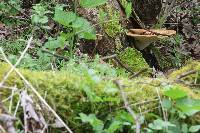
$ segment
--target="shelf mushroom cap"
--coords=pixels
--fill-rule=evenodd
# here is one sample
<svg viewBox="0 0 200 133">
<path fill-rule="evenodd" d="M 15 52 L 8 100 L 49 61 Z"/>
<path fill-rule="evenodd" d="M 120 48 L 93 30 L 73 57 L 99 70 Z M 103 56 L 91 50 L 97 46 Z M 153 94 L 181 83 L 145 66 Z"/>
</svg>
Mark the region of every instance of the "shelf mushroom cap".
<svg viewBox="0 0 200 133">
<path fill-rule="evenodd" d="M 142 50 L 148 46 L 153 42 L 158 41 L 160 39 L 166 38 L 172 36 L 176 34 L 176 31 L 172 30 L 160 29 L 152 29 L 148 30 L 142 29 L 130 29 L 128 33 L 126 34 L 129 36 L 134 38 L 135 40 L 135 47 L 139 49 L 140 50 Z"/>
</svg>

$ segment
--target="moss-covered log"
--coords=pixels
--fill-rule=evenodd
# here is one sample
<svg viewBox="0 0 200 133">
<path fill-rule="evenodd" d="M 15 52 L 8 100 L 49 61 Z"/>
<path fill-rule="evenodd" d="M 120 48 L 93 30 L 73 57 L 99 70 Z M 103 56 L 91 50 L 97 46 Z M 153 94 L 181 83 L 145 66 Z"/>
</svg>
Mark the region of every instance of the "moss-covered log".
<svg viewBox="0 0 200 133">
<path fill-rule="evenodd" d="M 115 80 L 120 80 L 122 85 L 124 86 L 124 89 L 128 96 L 131 104 L 138 103 L 144 101 L 150 101 L 158 97 L 157 89 L 160 90 L 161 97 L 166 85 L 178 86 L 181 89 L 185 91 L 189 95 L 194 98 L 199 98 L 198 94 L 195 94 L 192 90 L 180 83 L 175 83 L 176 79 L 174 75 L 181 74 L 188 71 L 188 69 L 193 69 L 200 70 L 200 62 L 193 62 L 185 68 L 174 73 L 170 75 L 171 79 L 161 78 L 154 79 L 147 77 L 140 77 L 130 80 L 126 78 L 120 77 L 103 77 L 99 78 L 95 76 L 92 76 L 86 73 L 84 74 L 82 73 L 78 74 L 74 72 L 70 71 L 62 71 L 58 72 L 52 71 L 44 72 L 25 70 L 20 69 L 20 71 L 25 77 L 38 91 L 42 96 L 46 96 L 46 100 L 69 125 L 75 132 L 83 132 L 84 128 L 80 121 L 75 118 L 79 116 L 78 114 L 82 112 L 87 114 L 92 113 L 98 114 L 101 118 L 99 119 L 104 119 L 107 115 L 111 113 L 115 113 L 115 111 L 123 106 L 123 104 L 119 90 L 113 82 Z M 24 83 L 19 77 L 16 73 L 12 73 L 4 85 L 9 86 L 13 86 L 17 85 L 17 88 L 24 88 Z M 4 63 L 0 63 L 0 81 L 5 76 L 6 72 L 10 69 L 9 65 Z M 158 106 L 158 102 L 154 102 L 156 101 L 141 105 L 142 112 L 151 109 Z M 10 90 L 0 88 L 0 92 L 1 97 L 7 97 Z M 137 107 L 134 106 L 133 109 L 137 111 Z M 198 73 L 198 80 L 199 82 L 200 73 Z M 193 74 L 188 76 L 193 76 L 197 74 Z M 30 90 L 29 94 L 33 94 Z"/>
</svg>

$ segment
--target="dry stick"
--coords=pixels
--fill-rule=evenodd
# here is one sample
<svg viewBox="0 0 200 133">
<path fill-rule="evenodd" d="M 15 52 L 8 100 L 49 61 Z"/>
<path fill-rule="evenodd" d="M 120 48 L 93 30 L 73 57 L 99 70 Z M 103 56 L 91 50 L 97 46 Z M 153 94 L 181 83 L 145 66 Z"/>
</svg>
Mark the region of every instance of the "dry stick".
<svg viewBox="0 0 200 133">
<path fill-rule="evenodd" d="M 0 51 L 8 64 L 12 67 L 15 72 L 19 75 L 22 80 L 24 80 L 25 84 L 27 84 L 39 99 L 53 114 L 61 123 L 66 128 L 69 133 L 73 133 L 71 130 L 60 117 L 51 107 L 43 98 L 37 91 L 29 81 L 19 72 L 19 70 L 14 67 L 8 59 L 5 54 L 3 50 L 2 49 L 1 47 L 0 50 Z"/>
<path fill-rule="evenodd" d="M 11 113 L 13 102 L 13 98 L 15 91 L 15 89 L 13 89 L 11 95 L 10 103 L 9 108 L 8 112 L 9 110 L 9 113 Z"/>
<path fill-rule="evenodd" d="M 138 72 L 131 76 L 130 79 L 132 79 L 139 76 L 140 75 L 148 70 L 148 68 L 144 68 L 142 69 Z"/>
<path fill-rule="evenodd" d="M 116 80 L 114 81 L 117 86 L 120 90 L 122 98 L 124 102 L 124 105 L 127 110 L 131 115 L 135 121 L 136 123 L 136 133 L 140 133 L 141 124 L 140 124 L 139 120 L 139 116 L 137 115 L 136 114 L 131 108 L 129 105 L 129 103 L 127 99 L 127 97 L 124 91 L 123 90 L 123 89 L 119 80 Z"/>
<path fill-rule="evenodd" d="M 28 41 L 26 48 L 25 48 L 20 57 L 17 61 L 13 68 L 9 69 L 11 70 L 9 71 L 8 72 L 4 77 L 0 84 L 0 87 L 3 85 L 9 76 L 13 71 L 16 66 L 18 66 L 21 61 L 25 55 L 27 51 L 30 47 L 33 37 L 31 37 Z M 1 49 L 3 52 L 2 48 Z"/>
<path fill-rule="evenodd" d="M 178 76 L 177 79 L 180 79 L 192 74 L 194 74 L 198 72 L 197 70 L 191 70 Z"/>
<path fill-rule="evenodd" d="M 111 59 L 117 57 L 117 54 L 112 54 L 114 55 L 110 55 L 100 58 L 100 59 L 104 60 Z"/>
<path fill-rule="evenodd" d="M 21 100 L 21 97 L 19 95 L 19 99 L 16 106 L 13 116 L 16 117 L 17 112 L 19 108 Z"/>
<path fill-rule="evenodd" d="M 69 61 L 70 59 L 66 57 L 52 52 L 47 49 L 41 49 L 41 51 L 52 55 L 55 57 L 63 59 L 66 61 Z"/>
<path fill-rule="evenodd" d="M 163 106 L 163 104 L 161 100 L 161 97 L 159 92 L 159 88 L 157 87 L 156 86 L 156 90 L 158 97 L 159 101 L 162 111 L 165 123 L 166 121 L 167 123 L 167 118 L 165 110 Z M 167 125 L 166 128 L 168 131 Z"/>
<path fill-rule="evenodd" d="M 130 68 L 126 66 L 116 57 L 114 57 L 114 60 L 117 61 L 117 62 L 120 66 L 124 68 L 133 75 L 135 74 Z"/>
<path fill-rule="evenodd" d="M 0 131 L 1 133 L 6 133 L 5 129 L 0 125 Z M 1 131 L 2 131 L 2 132 Z"/>
<path fill-rule="evenodd" d="M 7 129 L 7 133 L 16 133 L 16 131 L 14 127 L 14 122 L 12 122 L 16 120 L 16 118 L 10 115 L 9 115 L 8 111 L 4 106 L 1 100 L 0 101 L 0 108 L 1 108 L 3 113 L 0 114 L 0 122 L 6 123 L 5 124 L 5 125 Z"/>
<path fill-rule="evenodd" d="M 21 105 L 23 109 L 23 111 L 24 115 L 23 113 L 24 119 L 24 132 L 27 133 L 28 133 L 28 124 L 26 111 L 26 107 L 24 105 L 25 103 L 24 102 L 27 100 L 23 98 L 22 94 L 20 94 L 21 103 L 22 103 Z M 23 100 L 24 100 L 24 101 L 23 102 Z"/>
</svg>

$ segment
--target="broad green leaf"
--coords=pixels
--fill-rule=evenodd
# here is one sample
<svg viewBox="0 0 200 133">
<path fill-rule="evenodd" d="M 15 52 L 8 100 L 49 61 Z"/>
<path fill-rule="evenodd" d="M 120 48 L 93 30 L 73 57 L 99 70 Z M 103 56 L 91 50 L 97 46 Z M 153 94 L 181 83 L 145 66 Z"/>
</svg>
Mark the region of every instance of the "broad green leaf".
<svg viewBox="0 0 200 133">
<path fill-rule="evenodd" d="M 70 23 L 76 20 L 77 17 L 75 13 L 71 12 L 67 12 L 57 9 L 55 10 L 54 19 L 55 21 L 64 26 L 69 26 Z"/>
<path fill-rule="evenodd" d="M 187 93 L 177 87 L 172 87 L 174 88 L 171 88 L 163 93 L 165 94 L 163 95 L 170 97 L 172 99 L 177 99 L 182 98 L 187 96 Z"/>
<path fill-rule="evenodd" d="M 182 133 L 188 133 L 188 125 L 185 123 L 183 123 L 181 127 L 183 127 L 181 129 Z"/>
<path fill-rule="evenodd" d="M 198 112 L 200 111 L 200 100 L 188 98 L 184 98 L 182 99 L 178 99 L 176 102 L 176 107 L 181 110 L 181 111 L 185 113 L 189 116 L 193 115 Z"/>
<path fill-rule="evenodd" d="M 103 131 L 103 125 L 104 127 L 103 121 L 102 121 L 97 118 L 96 118 L 95 114 L 91 114 L 87 115 L 82 113 L 78 114 L 80 115 L 80 119 L 83 121 L 81 122 L 88 123 L 92 126 L 94 131 L 97 133 L 102 133 Z"/>
<path fill-rule="evenodd" d="M 87 20 L 80 17 L 76 18 L 76 20 L 72 23 L 72 27 L 75 28 L 79 28 L 84 25 L 84 22 L 85 24 Z"/>
<path fill-rule="evenodd" d="M 164 99 L 162 100 L 162 104 L 164 108 L 164 109 L 168 110 L 171 109 L 172 105 L 172 102 L 168 99 Z"/>
<path fill-rule="evenodd" d="M 82 38 L 90 40 L 95 40 L 96 38 L 96 34 L 95 34 L 91 32 L 83 32 L 79 34 L 79 37 Z"/>
<path fill-rule="evenodd" d="M 119 129 L 122 127 L 122 122 L 114 120 L 111 124 L 108 129 L 105 130 L 105 133 L 114 133 Z"/>
<path fill-rule="evenodd" d="M 32 15 L 31 18 L 31 22 L 36 24 L 39 23 L 40 17 L 37 15 Z"/>
<path fill-rule="evenodd" d="M 55 50 L 57 48 L 64 48 L 65 44 L 65 40 L 67 40 L 62 36 L 58 36 L 57 39 L 51 38 L 49 38 L 48 42 L 45 43 L 44 47 L 49 49 L 50 50 Z"/>
<path fill-rule="evenodd" d="M 158 120 L 154 120 L 152 124 L 151 122 L 148 126 L 150 127 L 149 128 L 156 130 L 161 130 L 167 127 L 173 127 L 177 126 L 167 121 L 164 121 L 160 119 L 156 119 Z"/>
<path fill-rule="evenodd" d="M 80 0 L 80 5 L 85 8 L 92 8 L 105 4 L 107 1 L 108 0 Z"/>
<path fill-rule="evenodd" d="M 120 111 L 118 112 L 117 113 L 115 118 L 117 121 L 121 121 L 126 122 L 124 121 L 131 123 L 133 123 L 134 120 L 133 119 L 131 115 L 129 115 L 131 114 L 125 111 Z"/>
<path fill-rule="evenodd" d="M 95 30 L 86 19 L 82 18 L 79 17 L 79 18 L 74 21 L 72 25 L 76 30 L 77 33 L 78 31 L 79 38 L 82 38 L 90 40 L 95 40 L 96 38 Z"/>
<path fill-rule="evenodd" d="M 189 132 L 193 132 L 191 133 L 198 132 L 200 129 L 200 125 L 195 125 L 197 126 L 192 126 L 189 128 Z"/>
<path fill-rule="evenodd" d="M 126 7 L 125 10 L 127 18 L 128 16 L 129 18 L 132 12 L 132 2 L 129 2 Z"/>
</svg>

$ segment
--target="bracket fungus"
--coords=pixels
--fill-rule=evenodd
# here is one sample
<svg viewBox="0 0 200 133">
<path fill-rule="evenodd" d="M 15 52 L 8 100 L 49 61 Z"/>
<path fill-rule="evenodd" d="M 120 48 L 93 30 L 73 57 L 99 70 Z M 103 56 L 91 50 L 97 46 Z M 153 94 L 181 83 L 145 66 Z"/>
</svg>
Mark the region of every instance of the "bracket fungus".
<svg viewBox="0 0 200 133">
<path fill-rule="evenodd" d="M 160 29 L 148 29 L 150 30 L 142 29 L 130 29 L 128 33 L 126 34 L 129 36 L 134 38 L 135 40 L 135 47 L 139 49 L 140 50 L 142 50 L 151 44 L 151 43 L 156 41 L 160 39 L 166 38 L 172 36 L 176 34 L 176 31 L 172 30 Z"/>
</svg>

